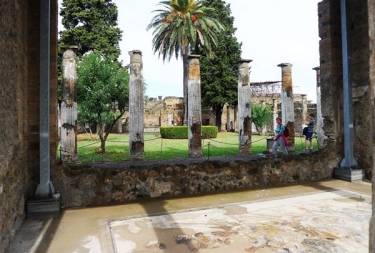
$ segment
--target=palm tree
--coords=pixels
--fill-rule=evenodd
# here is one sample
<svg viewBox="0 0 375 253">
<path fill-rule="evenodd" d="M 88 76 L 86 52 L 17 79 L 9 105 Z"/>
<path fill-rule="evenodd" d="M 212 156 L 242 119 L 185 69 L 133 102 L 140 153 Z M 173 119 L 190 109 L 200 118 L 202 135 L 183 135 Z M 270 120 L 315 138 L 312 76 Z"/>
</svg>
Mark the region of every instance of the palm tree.
<svg viewBox="0 0 375 253">
<path fill-rule="evenodd" d="M 167 58 L 169 61 L 174 54 L 177 60 L 181 54 L 183 61 L 183 85 L 184 107 L 184 125 L 187 125 L 187 110 L 188 98 L 187 94 L 188 82 L 188 56 L 192 48 L 200 47 L 209 57 L 214 57 L 213 49 L 216 47 L 217 39 L 217 34 L 224 29 L 218 20 L 209 17 L 216 10 L 204 6 L 200 0 L 172 0 L 168 1 L 162 1 L 158 4 L 166 9 L 155 10 L 158 14 L 154 16 L 150 24 L 148 25 L 147 30 L 154 28 L 152 41 L 154 53 L 158 52 L 159 57 L 162 56 L 164 62 Z"/>
</svg>

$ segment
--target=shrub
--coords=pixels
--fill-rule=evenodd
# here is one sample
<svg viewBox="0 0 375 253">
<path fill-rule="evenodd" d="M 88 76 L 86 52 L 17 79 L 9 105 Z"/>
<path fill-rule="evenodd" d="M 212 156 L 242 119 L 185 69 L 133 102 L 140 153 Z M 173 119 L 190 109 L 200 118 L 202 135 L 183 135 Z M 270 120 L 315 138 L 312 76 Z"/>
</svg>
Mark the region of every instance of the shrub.
<svg viewBox="0 0 375 253">
<path fill-rule="evenodd" d="M 160 132 L 161 138 L 168 139 L 188 139 L 188 127 L 186 126 L 174 126 L 170 127 L 160 127 Z M 202 137 L 203 139 L 216 138 L 218 133 L 218 130 L 216 126 L 202 126 Z"/>
</svg>

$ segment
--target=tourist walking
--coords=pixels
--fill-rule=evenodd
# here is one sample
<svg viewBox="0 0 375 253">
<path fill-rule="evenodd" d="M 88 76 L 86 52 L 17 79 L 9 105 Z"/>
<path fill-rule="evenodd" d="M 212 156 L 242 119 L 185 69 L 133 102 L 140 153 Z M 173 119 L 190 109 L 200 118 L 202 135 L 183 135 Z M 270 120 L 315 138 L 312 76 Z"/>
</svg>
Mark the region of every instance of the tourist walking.
<svg viewBox="0 0 375 253">
<path fill-rule="evenodd" d="M 307 131 L 305 137 L 305 143 L 306 147 L 305 151 L 312 150 L 313 148 L 313 144 L 312 139 L 314 132 L 314 124 L 315 126 L 314 114 L 311 114 L 306 118 L 305 123 L 307 126 Z"/>
</svg>

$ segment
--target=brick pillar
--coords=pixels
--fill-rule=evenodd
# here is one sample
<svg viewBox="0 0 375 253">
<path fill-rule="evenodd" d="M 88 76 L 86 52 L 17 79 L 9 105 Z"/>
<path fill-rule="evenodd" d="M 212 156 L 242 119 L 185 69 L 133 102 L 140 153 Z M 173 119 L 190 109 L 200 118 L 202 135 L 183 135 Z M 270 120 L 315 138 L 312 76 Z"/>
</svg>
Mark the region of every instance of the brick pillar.
<svg viewBox="0 0 375 253">
<path fill-rule="evenodd" d="M 142 52 L 138 50 L 134 50 L 129 52 L 130 58 L 130 70 L 129 93 L 129 138 L 130 160 L 144 160 L 144 109 L 143 86 L 143 73 Z"/>
<path fill-rule="evenodd" d="M 281 91 L 282 109 L 281 108 L 282 114 L 282 121 L 285 126 L 289 129 L 288 145 L 287 147 L 288 151 L 295 151 L 295 144 L 294 139 L 295 135 L 294 116 L 294 101 L 293 97 L 292 76 L 292 64 L 288 63 L 282 63 L 276 66 L 281 67 L 282 73 L 282 87 Z"/>
<path fill-rule="evenodd" d="M 324 125 L 323 127 L 325 134 L 331 138 L 337 140 L 331 145 L 335 145 L 337 151 L 341 150 L 343 145 L 342 131 L 342 117 L 343 119 L 342 110 L 342 97 L 342 62 L 341 39 L 341 34 L 339 31 L 341 30 L 340 13 L 340 0 L 325 0 L 318 3 L 319 31 L 320 42 L 319 43 L 320 67 L 321 101 L 321 111 L 324 118 Z"/>
<path fill-rule="evenodd" d="M 200 72 L 200 64 L 199 60 L 200 56 L 196 55 L 189 55 L 188 60 L 188 127 L 189 153 L 189 157 L 202 157 L 202 149 L 201 132 L 202 124 L 201 101 L 201 95 Z"/>
<path fill-rule="evenodd" d="M 251 154 L 251 134 L 252 130 L 251 109 L 251 96 L 250 83 L 249 68 L 249 64 L 253 60 L 243 59 L 239 62 L 239 68 L 238 91 L 238 121 L 239 143 L 239 152 L 243 154 Z"/>
<path fill-rule="evenodd" d="M 62 65 L 63 81 L 63 92 L 61 106 L 61 145 L 60 149 L 61 153 L 61 161 L 69 163 L 77 161 L 77 133 L 76 129 L 77 117 L 77 86 L 76 88 L 77 80 L 76 55 L 74 50 L 78 48 L 77 46 L 65 46 L 65 51 L 63 55 Z"/>
</svg>

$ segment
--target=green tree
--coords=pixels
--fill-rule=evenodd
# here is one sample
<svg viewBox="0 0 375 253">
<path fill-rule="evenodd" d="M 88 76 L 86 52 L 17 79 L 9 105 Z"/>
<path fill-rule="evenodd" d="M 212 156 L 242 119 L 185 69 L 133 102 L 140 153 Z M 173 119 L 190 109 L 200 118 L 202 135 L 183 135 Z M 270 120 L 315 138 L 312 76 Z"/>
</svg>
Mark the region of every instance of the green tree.
<svg viewBox="0 0 375 253">
<path fill-rule="evenodd" d="M 120 119 L 128 105 L 129 101 L 129 75 L 127 70 L 111 59 L 103 56 L 101 52 L 95 51 L 84 56 L 79 64 L 77 73 L 78 79 L 77 91 L 78 111 L 78 122 L 83 125 L 87 124 L 96 125 L 97 129 L 97 133 L 101 141 L 101 152 L 105 152 L 105 142 L 115 123 Z"/>
<path fill-rule="evenodd" d="M 76 53 L 78 57 L 82 57 L 85 53 L 93 50 L 97 50 L 102 52 L 104 56 L 110 56 L 117 60 L 120 54 L 119 41 L 121 40 L 122 32 L 117 26 L 118 12 L 117 7 L 112 0 L 63 0 L 60 14 L 62 18 L 62 23 L 65 29 L 60 32 L 59 46 L 66 45 L 73 45 L 78 46 Z"/>
<path fill-rule="evenodd" d="M 251 115 L 252 121 L 254 124 L 257 132 L 260 134 L 262 133 L 262 129 L 272 120 L 273 113 L 272 111 L 272 107 L 269 105 L 264 105 L 253 103 L 251 105 Z"/>
<path fill-rule="evenodd" d="M 62 5 L 60 13 L 64 30 L 60 31 L 59 46 L 58 76 L 59 88 L 58 95 L 60 99 L 62 95 L 62 73 L 61 66 L 63 51 L 62 46 L 77 46 L 76 54 L 80 59 L 87 52 L 95 50 L 101 51 L 105 56 L 109 56 L 117 59 L 120 54 L 119 42 L 122 36 L 122 32 L 117 26 L 118 13 L 117 6 L 110 0 L 62 0 Z"/>
<path fill-rule="evenodd" d="M 212 17 L 215 11 L 213 8 L 209 8 L 203 5 L 201 0 L 170 0 L 158 2 L 164 9 L 154 10 L 158 13 L 153 17 L 146 30 L 153 29 L 153 41 L 152 39 L 154 53 L 158 52 L 159 57 L 162 56 L 163 60 L 168 59 L 169 61 L 173 55 L 177 58 L 181 55 L 183 62 L 183 85 L 184 107 L 184 117 L 183 121 L 186 126 L 187 120 L 187 111 L 188 99 L 187 95 L 188 81 L 188 56 L 191 51 L 191 48 L 200 45 L 207 54 L 213 57 L 213 50 L 217 44 L 217 35 L 224 29 L 218 20 Z"/>
<path fill-rule="evenodd" d="M 211 107 L 216 117 L 216 125 L 220 131 L 222 123 L 221 118 L 224 104 L 236 105 L 238 100 L 238 62 L 241 58 L 241 43 L 238 43 L 237 39 L 234 35 L 237 29 L 233 27 L 234 19 L 231 15 L 230 5 L 221 0 L 203 0 L 203 4 L 216 10 L 213 14 L 213 17 L 220 20 L 221 24 L 225 27 L 225 31 L 221 32 L 217 37 L 217 42 L 218 46 L 215 49 L 215 58 L 211 58 L 199 52 L 201 48 L 197 48 L 198 54 L 202 54 L 200 65 L 201 73 L 201 83 L 202 105 L 206 107 Z"/>
</svg>

